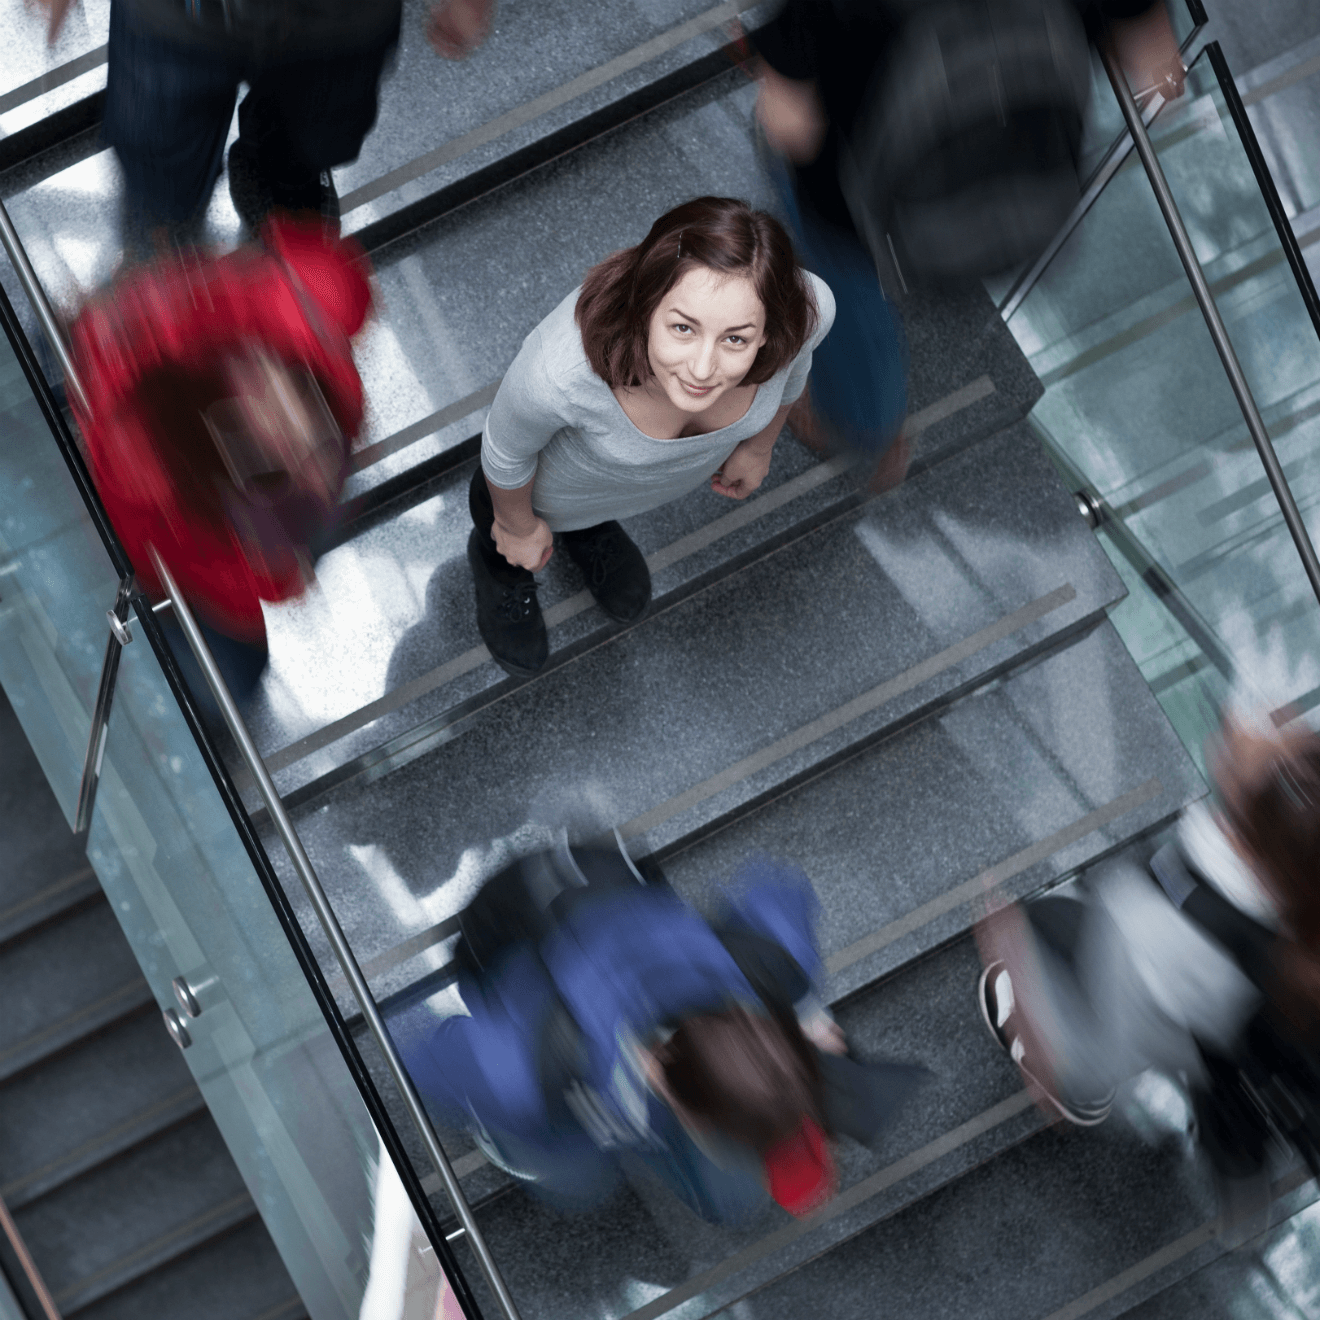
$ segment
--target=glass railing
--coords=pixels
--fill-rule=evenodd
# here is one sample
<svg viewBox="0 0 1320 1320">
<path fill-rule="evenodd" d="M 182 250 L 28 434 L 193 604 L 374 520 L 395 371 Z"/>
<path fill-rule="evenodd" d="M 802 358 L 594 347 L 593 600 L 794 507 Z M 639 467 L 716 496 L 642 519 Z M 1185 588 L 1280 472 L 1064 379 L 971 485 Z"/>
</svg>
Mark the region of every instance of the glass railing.
<svg viewBox="0 0 1320 1320">
<path fill-rule="evenodd" d="M 64 427 L 9 302 L 0 290 L 0 411 L 0 681 L 73 827 L 81 786 L 90 812 L 86 851 L 163 1014 L 162 1026 L 178 1044 L 312 1320 L 453 1318 L 472 1308 L 470 1295 L 416 1174 L 210 737 L 197 715 L 151 607 L 134 592 L 125 630 L 109 621 L 127 564 L 97 506 L 72 437 Z M 108 655 L 118 661 L 103 739 L 93 725 Z M 95 777 L 95 798 L 85 793 L 85 772 Z"/>
<path fill-rule="evenodd" d="M 1099 535 L 1131 591 L 1113 619 L 1172 721 L 1195 756 L 1225 703 L 1237 701 L 1285 714 L 1320 705 L 1320 606 L 1142 164 L 1133 152 L 1008 320 L 1046 389 L 1031 418 L 1070 481 L 1095 504 Z M 1296 252 L 1288 253 L 1293 235 L 1261 161 L 1253 162 L 1254 141 L 1220 50 L 1212 42 L 1192 63 L 1184 97 L 1163 107 L 1149 128 L 1151 143 L 1304 522 L 1313 525 L 1320 492 L 1320 346 L 1314 291 Z"/>
</svg>

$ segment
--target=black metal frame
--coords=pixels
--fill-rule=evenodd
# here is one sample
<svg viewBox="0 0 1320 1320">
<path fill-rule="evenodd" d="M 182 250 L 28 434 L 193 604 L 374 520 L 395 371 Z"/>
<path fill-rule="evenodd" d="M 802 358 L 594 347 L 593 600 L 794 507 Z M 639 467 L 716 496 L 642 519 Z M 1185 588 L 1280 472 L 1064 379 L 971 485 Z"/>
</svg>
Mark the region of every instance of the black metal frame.
<svg viewBox="0 0 1320 1320">
<path fill-rule="evenodd" d="M 1281 244 L 1318 338 L 1320 338 L 1320 300 L 1313 281 L 1265 160 L 1247 112 L 1219 43 L 1211 41 L 1204 51 L 1208 56 Z"/>
<path fill-rule="evenodd" d="M 467 1317 L 482 1320 L 482 1313 L 467 1280 L 376 1087 L 228 771 L 207 730 L 151 604 L 140 591 L 133 592 L 132 605 L 162 669 L 267 896 L 384 1145 L 394 1162 L 420 1221 Z M 133 576 L 134 570 L 101 503 L 85 463 L 4 289 L 0 286 L 0 319 L 59 447 L 81 497 L 121 578 Z"/>
</svg>

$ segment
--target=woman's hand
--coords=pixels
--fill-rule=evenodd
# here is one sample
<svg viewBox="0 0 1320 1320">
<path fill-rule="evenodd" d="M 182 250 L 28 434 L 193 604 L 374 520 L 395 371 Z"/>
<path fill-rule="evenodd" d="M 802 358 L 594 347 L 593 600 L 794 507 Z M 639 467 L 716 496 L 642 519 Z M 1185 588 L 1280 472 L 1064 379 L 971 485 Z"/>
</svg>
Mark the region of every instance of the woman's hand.
<svg viewBox="0 0 1320 1320">
<path fill-rule="evenodd" d="M 492 526 L 492 535 L 498 551 L 511 565 L 534 572 L 538 571 L 546 565 L 553 551 L 553 533 L 543 518 L 533 515 L 530 530 L 522 534 L 518 534 L 503 525 L 497 516 Z"/>
<path fill-rule="evenodd" d="M 39 11 L 44 11 L 47 16 L 47 37 L 48 45 L 54 45 L 68 12 L 72 4 L 72 0 L 27 0 L 29 9 L 34 8 Z"/>
<path fill-rule="evenodd" d="M 711 477 L 711 489 L 716 493 L 735 499 L 744 499 L 761 485 L 769 470 L 772 450 L 752 448 L 749 441 L 743 441 L 733 452 L 718 471 Z"/>
</svg>

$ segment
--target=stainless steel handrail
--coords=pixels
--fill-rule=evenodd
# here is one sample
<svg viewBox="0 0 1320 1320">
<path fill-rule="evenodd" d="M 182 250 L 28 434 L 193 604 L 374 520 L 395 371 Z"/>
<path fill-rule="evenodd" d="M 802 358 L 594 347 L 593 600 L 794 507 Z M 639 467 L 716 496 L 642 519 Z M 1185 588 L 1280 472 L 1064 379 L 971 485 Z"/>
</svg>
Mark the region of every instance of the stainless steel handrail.
<svg viewBox="0 0 1320 1320">
<path fill-rule="evenodd" d="M 503 1312 L 511 1320 L 520 1320 L 517 1308 L 482 1235 L 414 1085 L 393 1042 L 350 945 L 311 862 L 182 593 L 160 555 L 152 548 L 151 559 L 174 610 L 174 617 L 184 633 L 250 773 L 361 1010 L 367 1026 L 385 1058 L 392 1077 Z"/>
<path fill-rule="evenodd" d="M 47 1320 L 63 1320 L 50 1292 L 33 1259 L 4 1201 L 0 1198 L 0 1228 L 17 1258 L 29 1285 L 36 1296 Z"/>
<path fill-rule="evenodd" d="M 0 243 L 4 248 L 43 330 L 59 362 L 65 378 L 66 388 L 76 395 L 80 407 L 86 412 L 88 402 L 84 388 L 72 362 L 62 328 L 38 279 L 4 205 L 0 202 Z"/>
<path fill-rule="evenodd" d="M 1112 50 L 1102 43 L 1101 56 L 1110 81 L 1165 220 L 1262 463 L 1317 600 L 1320 601 L 1320 562 L 1305 526 L 1205 276 L 1125 76 Z"/>
<path fill-rule="evenodd" d="M 1125 127 L 1107 150 L 1100 163 L 1084 185 L 1081 197 L 1047 247 L 1022 276 L 1010 288 L 999 307 L 1000 314 L 1006 322 L 1015 314 L 1074 231 L 1088 213 L 1130 154 L 1134 145 L 1130 131 Z M 1195 26 L 1180 47 L 1180 58 L 1189 69 L 1200 57 L 1209 40 L 1205 24 Z M 1142 109 L 1143 123 L 1151 124 L 1169 102 L 1156 90 Z"/>
</svg>

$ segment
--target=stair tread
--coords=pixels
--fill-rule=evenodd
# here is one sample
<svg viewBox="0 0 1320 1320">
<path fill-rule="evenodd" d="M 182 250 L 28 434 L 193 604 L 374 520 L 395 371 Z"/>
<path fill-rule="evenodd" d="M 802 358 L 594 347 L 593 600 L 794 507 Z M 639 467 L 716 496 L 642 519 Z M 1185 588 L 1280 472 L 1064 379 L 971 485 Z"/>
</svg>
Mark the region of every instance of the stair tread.
<svg viewBox="0 0 1320 1320">
<path fill-rule="evenodd" d="M 183 1258 L 166 1263 L 147 1276 L 78 1311 L 79 1320 L 139 1320 L 143 1316 L 187 1318 L 191 1320 L 303 1320 L 307 1313 L 261 1220 L 252 1218 L 218 1239 L 208 1242 Z"/>
<path fill-rule="evenodd" d="M 254 1214 L 251 1199 L 210 1114 L 202 1114 L 19 1210 L 14 1217 L 58 1305 L 69 1313 Z"/>
<path fill-rule="evenodd" d="M 108 905 L 101 903 L 66 916 L 55 926 L 47 926 L 19 944 L 10 947 L 0 965 L 0 999 L 7 1007 L 0 1021 L 0 1079 L 100 1025 L 143 1005 L 150 998 L 139 968 Z"/>
<path fill-rule="evenodd" d="M 180 1052 L 166 1032 L 158 1014 L 146 1013 L 127 1019 L 9 1083 L 0 1094 L 6 1123 L 0 1129 L 0 1198 L 15 1209 L 201 1109 L 205 1106 Z"/>
<path fill-rule="evenodd" d="M 831 971 L 827 991 L 835 1001 L 968 927 L 983 892 L 982 879 L 993 867 L 1008 897 L 1036 891 L 1167 818 L 1204 793 L 1206 787 L 1110 624 L 1106 622 L 1070 646 L 956 703 L 739 820 L 663 863 L 670 881 L 699 908 L 714 903 L 716 883 L 756 850 L 791 859 L 809 874 L 821 899 L 818 938 Z M 1142 800 L 1009 877 L 1004 862 L 1135 795 Z M 879 937 L 887 941 L 870 953 L 862 950 Z"/>
</svg>

